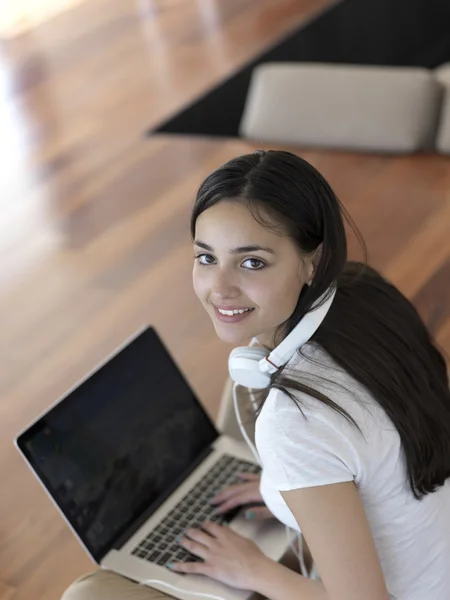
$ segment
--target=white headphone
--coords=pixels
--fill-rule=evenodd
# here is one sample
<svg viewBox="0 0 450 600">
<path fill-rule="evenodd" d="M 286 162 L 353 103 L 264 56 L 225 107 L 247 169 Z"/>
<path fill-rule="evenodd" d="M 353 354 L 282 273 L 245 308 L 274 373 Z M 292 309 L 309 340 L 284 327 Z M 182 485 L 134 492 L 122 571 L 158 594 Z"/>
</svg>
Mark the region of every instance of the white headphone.
<svg viewBox="0 0 450 600">
<path fill-rule="evenodd" d="M 311 338 L 325 318 L 330 308 L 336 293 L 336 287 L 332 286 L 313 304 L 311 309 L 300 321 L 287 337 L 269 354 L 262 348 L 240 347 L 233 349 L 229 357 L 228 366 L 231 379 L 239 385 L 253 389 L 260 389 L 267 388 L 271 381 L 271 375 L 283 366 L 292 358 L 296 351 Z M 321 304 L 325 298 L 327 299 Z"/>
</svg>

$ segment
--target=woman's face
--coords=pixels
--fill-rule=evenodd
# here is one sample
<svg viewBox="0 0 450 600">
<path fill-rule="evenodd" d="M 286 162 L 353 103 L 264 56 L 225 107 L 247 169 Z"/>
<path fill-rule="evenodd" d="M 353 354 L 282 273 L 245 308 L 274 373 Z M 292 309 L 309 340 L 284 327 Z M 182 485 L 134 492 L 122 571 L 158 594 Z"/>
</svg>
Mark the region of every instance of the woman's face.
<svg viewBox="0 0 450 600">
<path fill-rule="evenodd" d="M 289 318 L 295 309 L 302 287 L 312 276 L 312 259 L 303 255 L 290 237 L 276 233 L 258 223 L 244 204 L 225 199 L 203 212 L 198 218 L 196 224 L 196 238 L 194 243 L 195 259 L 193 274 L 193 283 L 196 294 L 210 316 L 219 337 L 225 342 L 236 345 L 245 345 L 253 337 L 257 337 L 260 343 L 271 346 L 275 329 Z M 241 314 L 221 314 L 221 310 L 232 311 L 240 310 Z M 271 221 L 266 214 L 261 213 L 265 220 Z"/>
</svg>

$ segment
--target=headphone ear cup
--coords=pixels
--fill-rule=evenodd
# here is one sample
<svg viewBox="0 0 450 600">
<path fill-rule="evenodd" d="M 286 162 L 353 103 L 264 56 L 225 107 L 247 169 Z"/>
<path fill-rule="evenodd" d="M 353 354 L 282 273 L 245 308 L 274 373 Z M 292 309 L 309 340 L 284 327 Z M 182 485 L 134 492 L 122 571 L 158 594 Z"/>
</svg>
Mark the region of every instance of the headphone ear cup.
<svg viewBox="0 0 450 600">
<path fill-rule="evenodd" d="M 268 352 L 261 348 L 243 347 L 239 347 L 232 350 L 230 354 L 228 364 L 230 377 L 236 383 L 245 387 L 253 389 L 262 389 L 266 388 L 270 385 L 271 377 L 269 373 L 263 373 L 260 369 L 259 362 L 267 356 Z"/>
</svg>

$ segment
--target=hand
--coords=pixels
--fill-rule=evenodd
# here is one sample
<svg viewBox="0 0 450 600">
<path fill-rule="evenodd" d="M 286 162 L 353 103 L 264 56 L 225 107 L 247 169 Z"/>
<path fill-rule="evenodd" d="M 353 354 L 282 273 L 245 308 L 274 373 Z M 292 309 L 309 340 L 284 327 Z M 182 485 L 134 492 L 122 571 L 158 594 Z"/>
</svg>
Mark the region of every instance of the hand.
<svg viewBox="0 0 450 600">
<path fill-rule="evenodd" d="M 260 504 L 263 506 L 249 506 L 245 514 L 246 518 L 263 519 L 273 518 L 272 514 L 264 504 L 263 499 L 259 491 L 260 483 L 260 476 L 252 473 L 240 473 L 239 476 L 245 483 L 240 483 L 229 486 L 225 488 L 211 500 L 211 503 L 218 506 L 215 513 L 219 514 L 224 513 L 236 507 L 255 504 Z"/>
<path fill-rule="evenodd" d="M 265 563 L 269 560 L 252 541 L 237 534 L 225 526 L 221 526 L 213 522 L 204 522 L 201 529 L 186 529 L 184 537 L 179 541 L 180 545 L 195 555 L 203 559 L 203 562 L 172 563 L 168 565 L 174 572 L 206 575 L 235 588 L 250 590 L 254 590 L 258 576 L 263 568 Z"/>
</svg>

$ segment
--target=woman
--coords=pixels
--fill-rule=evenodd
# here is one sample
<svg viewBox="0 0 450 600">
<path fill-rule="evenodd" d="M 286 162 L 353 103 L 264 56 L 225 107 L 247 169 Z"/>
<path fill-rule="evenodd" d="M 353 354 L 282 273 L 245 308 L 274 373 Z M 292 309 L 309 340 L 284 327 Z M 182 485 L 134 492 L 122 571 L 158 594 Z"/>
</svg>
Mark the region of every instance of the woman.
<svg viewBox="0 0 450 600">
<path fill-rule="evenodd" d="M 171 566 L 175 571 L 205 574 L 237 587 L 253 590 L 272 600 L 389 600 L 447 600 L 450 593 L 450 399 L 446 364 L 411 303 L 370 267 L 348 261 L 342 206 L 326 181 L 311 165 L 293 154 L 279 151 L 259 151 L 230 161 L 208 176 L 199 189 L 190 222 L 195 254 L 193 277 L 195 290 L 222 341 L 239 346 L 254 338 L 267 349 L 275 348 L 320 299 L 337 289 L 327 315 L 310 340 L 271 379 L 270 390 L 259 408 L 254 434 L 262 466 L 262 483 L 249 481 L 220 493 L 214 501 L 224 510 L 246 499 L 262 499 L 276 518 L 304 534 L 321 579 L 314 581 L 265 558 L 253 543 L 216 524 L 205 524 L 203 530 L 187 530 L 180 543 L 204 561 Z M 159 592 L 143 589 L 112 574 L 99 573 L 70 587 L 63 600 L 133 598 L 141 600 L 163 597 Z"/>
</svg>

